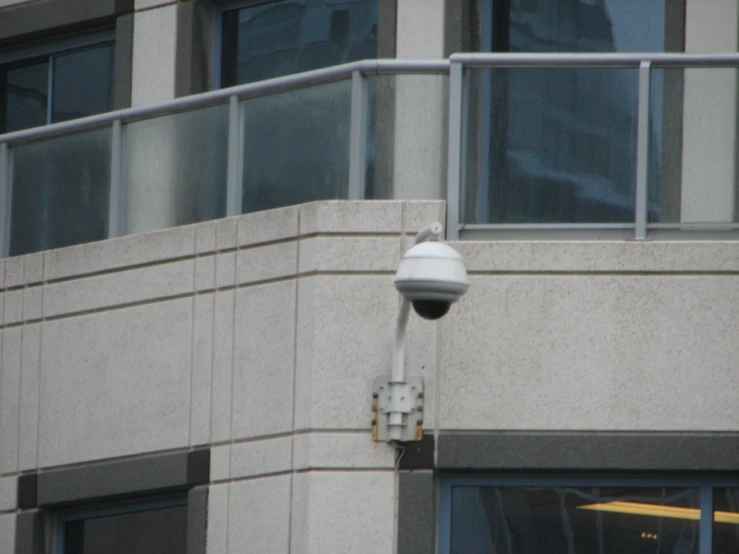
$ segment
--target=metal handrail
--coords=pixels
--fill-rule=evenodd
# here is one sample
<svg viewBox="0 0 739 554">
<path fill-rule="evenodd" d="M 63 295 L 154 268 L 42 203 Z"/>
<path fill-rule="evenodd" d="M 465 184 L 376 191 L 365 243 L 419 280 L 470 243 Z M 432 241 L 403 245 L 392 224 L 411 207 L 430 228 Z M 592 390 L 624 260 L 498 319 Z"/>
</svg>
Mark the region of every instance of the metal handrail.
<svg viewBox="0 0 739 554">
<path fill-rule="evenodd" d="M 739 67 L 739 53 L 688 54 L 684 53 L 458 53 L 450 56 L 449 103 L 449 126 L 447 200 L 447 238 L 456 239 L 461 229 L 469 227 L 459 220 L 463 182 L 463 145 L 465 134 L 465 113 L 463 109 L 464 69 L 475 68 L 629 68 L 638 70 L 638 104 L 636 153 L 634 222 L 630 226 L 634 231 L 634 239 L 645 240 L 649 228 L 656 228 L 648 222 L 647 204 L 648 190 L 648 170 L 650 151 L 651 73 L 654 68 L 675 67 L 687 68 L 694 67 L 704 68 Z M 739 224 L 727 224 L 722 228 L 739 228 Z M 497 224 L 486 224 L 486 228 L 503 228 Z M 601 228 L 608 228 L 607 224 L 594 224 Z M 582 228 L 582 225 L 572 224 L 570 228 Z M 535 227 L 532 223 L 523 227 Z"/>
<path fill-rule="evenodd" d="M 731 67 L 739 65 L 739 53 L 721 53 L 701 54 L 679 53 L 459 53 L 450 55 L 449 62 L 454 63 L 460 63 L 466 67 L 621 67 L 629 67 L 638 68 L 642 62 L 650 62 L 653 66 L 666 67 Z"/>
<path fill-rule="evenodd" d="M 233 96 L 242 99 L 290 90 L 345 79 L 351 79 L 354 72 L 366 75 L 404 73 L 421 74 L 448 73 L 450 60 L 416 60 L 377 59 L 353 62 L 284 76 L 207 92 L 149 105 L 118 110 L 45 126 L 0 134 L 0 143 L 10 144 L 100 127 L 110 124 L 117 119 L 124 123 L 134 120 L 143 119 L 227 102 Z"/>
</svg>

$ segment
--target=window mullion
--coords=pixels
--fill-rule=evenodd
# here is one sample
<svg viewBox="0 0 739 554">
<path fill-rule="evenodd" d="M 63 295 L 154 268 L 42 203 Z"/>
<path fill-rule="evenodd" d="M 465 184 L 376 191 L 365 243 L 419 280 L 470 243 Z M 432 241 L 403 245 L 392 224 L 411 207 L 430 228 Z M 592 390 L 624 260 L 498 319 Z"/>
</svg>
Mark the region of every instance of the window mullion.
<svg viewBox="0 0 739 554">
<path fill-rule="evenodd" d="M 711 554 L 712 550 L 713 520 L 713 488 L 710 486 L 702 486 L 700 496 L 700 516 L 699 537 L 700 541 L 699 554 Z"/>
</svg>

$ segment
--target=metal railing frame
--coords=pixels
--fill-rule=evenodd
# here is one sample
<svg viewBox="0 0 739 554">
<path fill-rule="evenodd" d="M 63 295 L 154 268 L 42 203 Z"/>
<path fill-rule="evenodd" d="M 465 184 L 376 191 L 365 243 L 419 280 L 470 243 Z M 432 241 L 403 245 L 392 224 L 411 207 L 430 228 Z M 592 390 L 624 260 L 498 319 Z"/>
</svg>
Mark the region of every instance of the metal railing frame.
<svg viewBox="0 0 739 554">
<path fill-rule="evenodd" d="M 699 224 L 667 223 L 657 224 L 648 222 L 648 179 L 649 157 L 651 75 L 654 68 L 739 68 L 739 53 L 696 54 L 676 53 L 461 53 L 450 55 L 449 138 L 447 197 L 448 207 L 446 231 L 448 239 L 458 239 L 460 230 L 528 230 L 557 229 L 584 230 L 633 229 L 636 241 L 646 239 L 648 229 L 730 230 L 739 229 L 739 223 L 713 223 Z M 460 208 L 462 200 L 464 166 L 462 140 L 452 136 L 459 130 L 461 138 L 465 136 L 463 125 L 465 116 L 463 91 L 465 70 L 472 68 L 633 68 L 638 70 L 638 106 L 635 181 L 635 215 L 633 224 L 584 223 L 558 224 L 465 224 L 460 221 Z"/>
<path fill-rule="evenodd" d="M 108 233 L 109 238 L 125 234 L 125 185 L 123 155 L 123 125 L 130 122 L 225 103 L 229 104 L 226 216 L 241 214 L 244 128 L 241 100 L 341 80 L 351 80 L 351 96 L 348 199 L 364 199 L 367 138 L 368 89 L 367 76 L 383 74 L 449 74 L 449 94 L 447 170 L 447 239 L 457 239 L 462 229 L 544 229 L 547 224 L 464 224 L 460 219 L 464 165 L 466 114 L 465 70 L 472 68 L 633 68 L 638 70 L 638 101 L 635 218 L 633 224 L 617 224 L 618 228 L 634 229 L 634 239 L 645 239 L 648 229 L 682 229 L 731 230 L 739 228 L 737 223 L 693 224 L 649 224 L 647 218 L 651 75 L 653 68 L 729 67 L 739 68 L 739 53 L 714 54 L 652 53 L 639 54 L 599 53 L 455 53 L 447 60 L 412 60 L 380 59 L 359 61 L 175 99 L 168 102 L 110 112 L 56 124 L 8 133 L 0 136 L 0 198 L 7 200 L 0 212 L 0 254 L 7 255 L 9 247 L 10 223 L 9 201 L 12 191 L 9 147 L 31 141 L 111 126 L 111 186 Z M 573 224 L 557 224 L 560 229 L 614 229 L 613 223 Z"/>
</svg>

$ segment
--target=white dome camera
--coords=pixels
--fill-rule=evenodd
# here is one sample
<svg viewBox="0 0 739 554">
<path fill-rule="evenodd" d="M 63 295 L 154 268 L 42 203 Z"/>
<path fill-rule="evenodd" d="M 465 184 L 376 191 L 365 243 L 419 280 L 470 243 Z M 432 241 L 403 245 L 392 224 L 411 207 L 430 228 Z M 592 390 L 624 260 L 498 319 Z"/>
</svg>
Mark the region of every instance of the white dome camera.
<svg viewBox="0 0 739 554">
<path fill-rule="evenodd" d="M 425 319 L 434 320 L 441 318 L 447 313 L 451 305 L 467 292 L 469 283 L 465 266 L 461 255 L 452 247 L 442 242 L 428 241 L 415 245 L 406 252 L 401 261 L 394 280 L 397 289 L 412 305 L 417 314 Z"/>
</svg>

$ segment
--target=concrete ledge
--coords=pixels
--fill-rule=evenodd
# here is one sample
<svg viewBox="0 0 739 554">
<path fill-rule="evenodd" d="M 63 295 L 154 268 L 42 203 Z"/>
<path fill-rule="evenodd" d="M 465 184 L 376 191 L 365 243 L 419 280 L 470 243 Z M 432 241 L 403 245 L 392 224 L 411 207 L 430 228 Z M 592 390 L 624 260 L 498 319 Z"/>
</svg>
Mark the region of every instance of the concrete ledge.
<svg viewBox="0 0 739 554">
<path fill-rule="evenodd" d="M 76 501 L 179 488 L 186 488 L 208 482 L 210 475 L 210 451 L 205 449 L 193 451 L 120 461 L 91 464 L 74 468 L 40 472 L 37 477 L 37 492 L 36 505 L 42 506 L 62 504 Z"/>
<path fill-rule="evenodd" d="M 620 433 L 598 432 L 441 432 L 438 441 L 438 468 L 460 470 L 605 470 L 668 471 L 739 471 L 739 434 L 729 433 Z"/>
<path fill-rule="evenodd" d="M 455 241 L 454 246 L 463 256 L 470 272 L 500 272 L 511 273 L 534 272 L 540 273 L 555 272 L 578 273 L 611 272 L 680 273 L 688 272 L 706 273 L 739 272 L 739 242 L 710 240 L 699 241 L 565 241 L 523 240 L 519 241 L 492 240 L 488 241 Z"/>
</svg>

